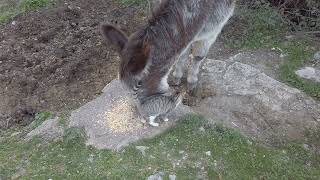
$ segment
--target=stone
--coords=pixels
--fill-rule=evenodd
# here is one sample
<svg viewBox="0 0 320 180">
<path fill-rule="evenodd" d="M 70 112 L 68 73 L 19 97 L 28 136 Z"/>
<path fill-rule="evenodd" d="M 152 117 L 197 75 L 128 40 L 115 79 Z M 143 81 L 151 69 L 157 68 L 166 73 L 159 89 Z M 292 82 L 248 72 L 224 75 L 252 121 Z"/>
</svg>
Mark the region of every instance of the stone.
<svg viewBox="0 0 320 180">
<path fill-rule="evenodd" d="M 207 151 L 205 154 L 208 156 L 211 156 L 211 151 Z"/>
<path fill-rule="evenodd" d="M 169 180 L 176 180 L 176 175 L 169 175 Z"/>
<path fill-rule="evenodd" d="M 235 55 L 228 59 L 229 58 L 227 58 L 222 61 L 226 61 L 229 64 L 236 62 L 246 64 L 255 68 L 269 76 L 273 78 L 277 78 L 277 71 L 280 67 L 283 62 L 284 62 L 286 54 L 280 53 L 281 51 L 276 49 L 275 51 L 265 50 L 259 50 L 244 52 L 239 53 Z"/>
<path fill-rule="evenodd" d="M 21 177 L 25 175 L 26 173 L 27 175 L 27 171 L 23 168 L 19 169 L 11 178 L 12 180 L 21 179 Z"/>
<path fill-rule="evenodd" d="M 148 177 L 147 180 L 163 180 L 163 176 L 166 174 L 163 172 L 159 172 L 155 174 Z"/>
<path fill-rule="evenodd" d="M 22 133 L 20 132 L 15 132 L 11 134 L 11 138 L 12 137 L 16 136 Z"/>
<path fill-rule="evenodd" d="M 120 150 L 131 143 L 147 138 L 150 138 L 163 132 L 167 129 L 175 125 L 175 122 L 185 115 L 193 112 L 190 108 L 181 104 L 169 115 L 169 122 L 160 122 L 160 127 L 152 127 L 142 123 L 142 118 L 140 118 L 138 113 L 127 89 L 123 87 L 122 83 L 118 80 L 114 80 L 104 88 L 101 95 L 97 98 L 74 111 L 71 114 L 69 127 L 74 127 L 83 128 L 88 136 L 86 145 L 91 145 L 99 149 L 110 149 L 116 151 Z"/>
<path fill-rule="evenodd" d="M 320 51 L 319 51 L 315 53 L 314 56 L 314 60 L 320 61 Z"/>
<path fill-rule="evenodd" d="M 227 60 L 223 61 L 208 59 L 204 62 L 199 77 L 199 92 L 215 91 L 215 95 L 203 99 L 193 108 L 196 112 L 203 115 L 212 123 L 220 122 L 229 127 L 239 129 L 245 134 L 264 141 L 276 141 L 277 138 L 282 139 L 289 139 L 296 140 L 302 138 L 305 129 L 313 129 L 319 127 L 320 123 L 315 120 L 320 118 L 320 107 L 319 103 L 299 90 L 288 86 L 274 79 L 252 65 L 240 63 L 239 54 Z"/>
<path fill-rule="evenodd" d="M 33 137 L 38 137 L 45 142 L 49 142 L 57 140 L 62 138 L 64 132 L 64 128 L 59 124 L 59 119 L 57 116 L 56 118 L 50 119 L 45 121 L 40 125 L 27 134 L 25 138 L 26 141 L 30 141 Z"/>
<path fill-rule="evenodd" d="M 320 82 L 320 70 L 313 67 L 305 67 L 301 69 L 296 71 L 295 73 L 300 77 L 306 79 L 312 80 L 318 82 Z"/>
<path fill-rule="evenodd" d="M 136 146 L 136 149 L 140 151 L 143 156 L 147 155 L 146 154 L 146 152 L 145 151 L 149 149 L 149 147 L 143 146 Z"/>
</svg>

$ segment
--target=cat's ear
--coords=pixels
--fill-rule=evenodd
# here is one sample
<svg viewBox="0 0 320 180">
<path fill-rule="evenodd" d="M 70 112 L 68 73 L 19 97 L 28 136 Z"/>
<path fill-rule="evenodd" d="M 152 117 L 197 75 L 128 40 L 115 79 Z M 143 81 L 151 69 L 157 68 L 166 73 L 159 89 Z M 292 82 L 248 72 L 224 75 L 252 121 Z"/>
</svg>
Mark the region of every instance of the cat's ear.
<svg viewBox="0 0 320 180">
<path fill-rule="evenodd" d="M 125 46 L 128 41 L 128 37 L 120 30 L 114 26 L 109 24 L 102 24 L 100 29 L 102 34 L 104 38 L 117 48 L 118 51 L 121 52 Z"/>
</svg>

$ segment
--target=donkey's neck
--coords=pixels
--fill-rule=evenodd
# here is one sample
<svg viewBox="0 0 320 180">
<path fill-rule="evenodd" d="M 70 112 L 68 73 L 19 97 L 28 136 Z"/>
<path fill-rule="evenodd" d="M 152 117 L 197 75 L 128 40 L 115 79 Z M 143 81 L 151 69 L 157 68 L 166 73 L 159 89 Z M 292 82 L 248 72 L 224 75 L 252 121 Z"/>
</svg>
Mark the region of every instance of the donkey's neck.
<svg viewBox="0 0 320 180">
<path fill-rule="evenodd" d="M 154 47 L 158 51 L 162 51 L 169 56 L 174 54 L 178 54 L 187 46 L 188 46 L 196 35 L 202 28 L 209 14 L 210 13 L 203 13 L 203 11 L 208 11 L 211 5 L 207 3 L 204 3 L 208 0 L 167 0 L 162 4 L 149 20 L 147 25 L 145 27 L 146 34 L 148 37 L 149 41 Z"/>
</svg>

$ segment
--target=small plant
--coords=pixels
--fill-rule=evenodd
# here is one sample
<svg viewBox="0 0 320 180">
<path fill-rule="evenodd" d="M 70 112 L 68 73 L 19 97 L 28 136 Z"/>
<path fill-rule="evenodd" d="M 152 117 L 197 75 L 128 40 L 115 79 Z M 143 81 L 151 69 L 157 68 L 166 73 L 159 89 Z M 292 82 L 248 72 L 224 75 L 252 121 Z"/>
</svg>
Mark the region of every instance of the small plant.
<svg viewBox="0 0 320 180">
<path fill-rule="evenodd" d="M 66 129 L 64 135 L 63 140 L 65 145 L 69 147 L 71 147 L 75 145 L 84 143 L 86 139 L 86 134 L 84 130 L 79 128 L 71 127 L 73 128 L 70 128 Z"/>
<path fill-rule="evenodd" d="M 125 6 L 131 6 L 136 5 L 136 6 L 144 4 L 148 1 L 146 0 L 119 0 L 120 3 Z"/>
<path fill-rule="evenodd" d="M 20 4 L 20 8 L 24 10 L 24 11 L 28 11 L 43 7 L 47 6 L 48 5 L 50 1 L 48 0 L 25 0 Z"/>
<path fill-rule="evenodd" d="M 31 123 L 31 127 L 34 128 L 38 127 L 40 125 L 45 121 L 53 117 L 53 114 L 49 112 L 40 112 L 42 113 L 37 113 L 35 117 L 33 122 Z"/>
</svg>

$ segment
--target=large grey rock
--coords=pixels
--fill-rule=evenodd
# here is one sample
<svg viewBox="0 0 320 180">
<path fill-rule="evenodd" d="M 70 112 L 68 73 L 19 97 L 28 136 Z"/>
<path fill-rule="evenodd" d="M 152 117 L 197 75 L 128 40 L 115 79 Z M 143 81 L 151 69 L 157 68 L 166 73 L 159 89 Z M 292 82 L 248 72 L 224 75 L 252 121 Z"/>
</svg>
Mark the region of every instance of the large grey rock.
<svg viewBox="0 0 320 180">
<path fill-rule="evenodd" d="M 296 71 L 296 74 L 300 77 L 306 79 L 313 80 L 317 82 L 320 82 L 320 70 L 313 67 L 305 67 L 301 69 Z"/>
<path fill-rule="evenodd" d="M 33 130 L 26 135 L 25 140 L 29 141 L 30 140 L 34 137 L 38 137 L 42 139 L 43 141 L 48 142 L 60 139 L 63 136 L 64 130 L 62 126 L 60 126 L 58 117 L 55 117 L 57 118 L 47 120 L 43 122 L 43 123 Z"/>
<path fill-rule="evenodd" d="M 119 150 L 130 143 L 146 138 L 152 137 L 162 132 L 173 125 L 174 125 L 174 122 L 191 111 L 189 108 L 183 105 L 178 106 L 176 110 L 168 117 L 170 121 L 166 123 L 162 122 L 159 127 L 151 127 L 142 123 L 143 120 L 140 118 L 131 99 L 128 91 L 124 88 L 119 80 L 114 80 L 105 87 L 101 96 L 72 112 L 69 127 L 75 127 L 84 128 L 88 137 L 86 144 L 91 145 L 99 149 L 106 149 Z"/>
<path fill-rule="evenodd" d="M 234 56 L 226 61 L 221 61 L 208 59 L 204 62 L 200 76 L 199 91 L 202 95 L 209 92 L 208 97 L 203 99 L 196 108 L 198 112 L 204 115 L 213 122 L 220 121 L 229 126 L 237 128 L 246 133 L 260 139 L 268 140 L 276 138 L 301 139 L 305 130 L 319 127 L 320 115 L 320 108 L 319 103 L 298 90 L 288 86 L 268 76 L 253 66 L 234 61 Z"/>
</svg>

